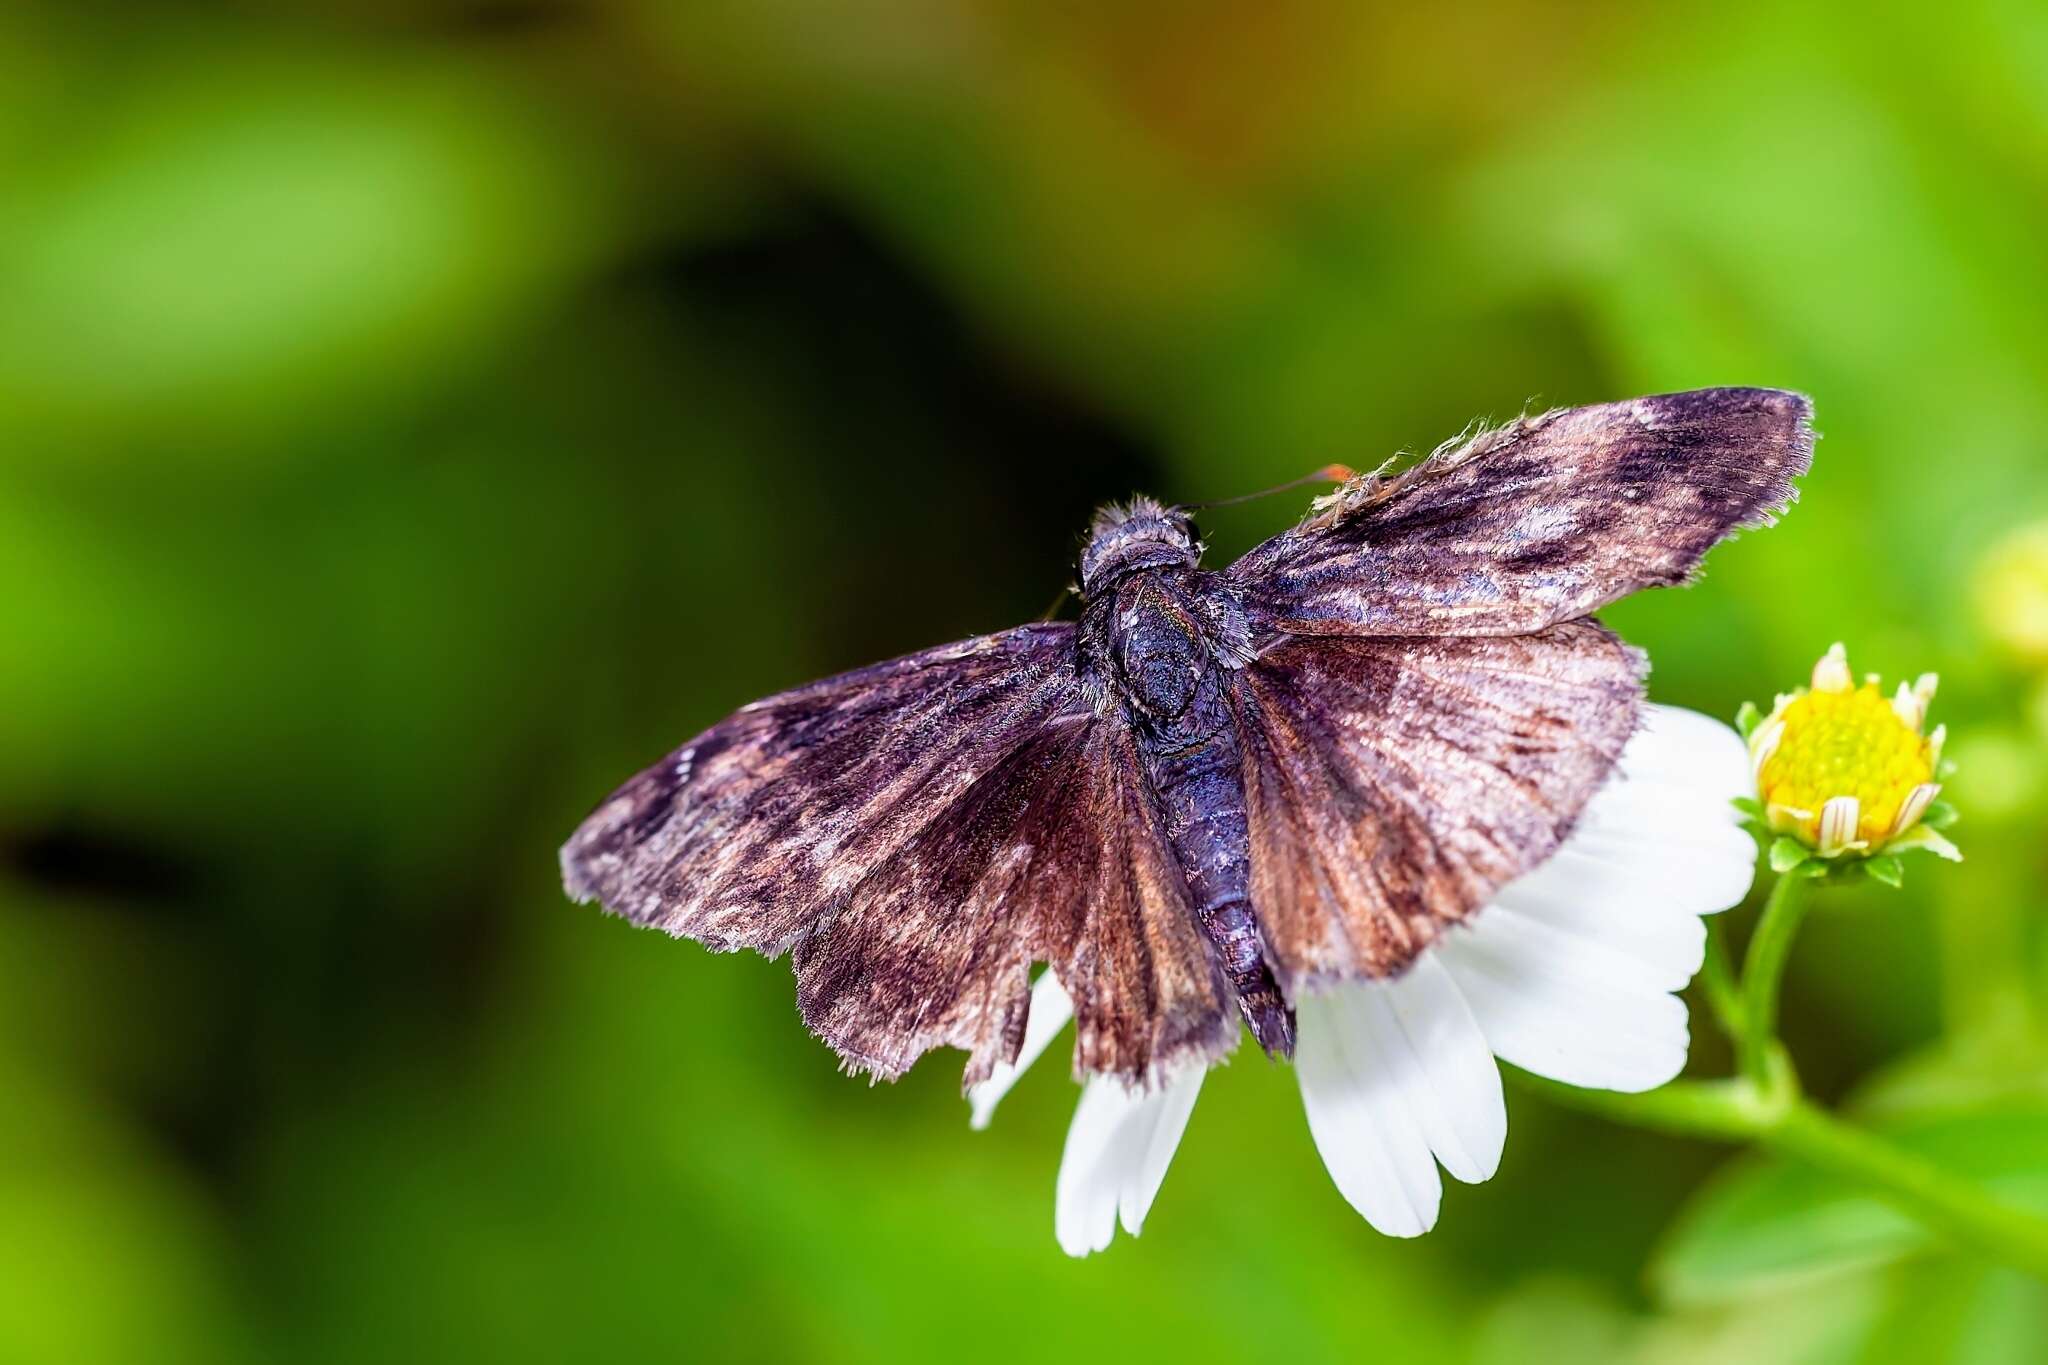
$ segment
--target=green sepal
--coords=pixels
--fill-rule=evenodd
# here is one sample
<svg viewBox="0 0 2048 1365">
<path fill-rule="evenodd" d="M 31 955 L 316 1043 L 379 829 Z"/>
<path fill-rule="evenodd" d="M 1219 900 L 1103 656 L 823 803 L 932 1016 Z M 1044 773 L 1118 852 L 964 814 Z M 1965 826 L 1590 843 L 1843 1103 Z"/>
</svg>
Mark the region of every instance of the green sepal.
<svg viewBox="0 0 2048 1365">
<path fill-rule="evenodd" d="M 1811 860 L 1811 851 L 1804 845 L 1789 837 L 1780 836 L 1771 844 L 1768 852 L 1769 864 L 1773 872 L 1782 875 L 1789 874 Z"/>
<path fill-rule="evenodd" d="M 1938 800 L 1930 804 L 1919 822 L 1937 831 L 1949 829 L 1960 820 L 1960 811 L 1951 803 Z"/>
<path fill-rule="evenodd" d="M 1748 742 L 1764 718 L 1762 712 L 1753 701 L 1745 701 L 1736 713 L 1735 724 L 1743 739 Z"/>
<path fill-rule="evenodd" d="M 1904 865 L 1897 855 L 1885 854 L 1865 860 L 1862 866 L 1869 877 L 1887 886 L 1900 889 L 1903 885 Z"/>
<path fill-rule="evenodd" d="M 1890 842 L 1887 846 L 1888 851 L 1899 854 L 1915 851 L 1926 851 L 1952 862 L 1962 862 L 1963 855 L 1953 842 L 1941 833 L 1923 822 L 1918 824 Z"/>
<path fill-rule="evenodd" d="M 1766 818 L 1766 809 L 1762 802 L 1752 797 L 1739 796 L 1731 799 L 1731 804 L 1737 811 L 1754 820 L 1761 821 Z"/>
</svg>

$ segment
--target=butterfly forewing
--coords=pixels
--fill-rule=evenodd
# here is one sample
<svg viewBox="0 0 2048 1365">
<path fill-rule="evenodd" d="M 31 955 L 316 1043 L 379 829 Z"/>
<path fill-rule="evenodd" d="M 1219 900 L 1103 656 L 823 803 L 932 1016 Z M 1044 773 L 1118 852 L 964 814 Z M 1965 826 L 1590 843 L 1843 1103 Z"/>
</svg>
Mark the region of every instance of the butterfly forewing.
<svg viewBox="0 0 2048 1365">
<path fill-rule="evenodd" d="M 1479 909 L 1502 885 L 1554 853 L 1637 724 L 1641 658 L 1596 623 L 1581 620 L 1522 637 L 1372 640 L 1306 636 L 1283 641 L 1241 672 L 1236 698 L 1251 841 L 1253 895 L 1278 977 L 1290 993 L 1343 979 L 1397 975 L 1445 929 Z"/>
<path fill-rule="evenodd" d="M 1025 741 L 1059 716 L 1086 714 L 1073 668 L 1072 625 L 1055 623 L 1020 628 L 912 655 L 787 692 L 744 708 L 626 783 L 580 826 L 561 852 L 565 886 L 579 900 L 595 899 L 620 916 L 723 950 L 753 948 L 775 956 L 786 950 L 869 873 Z"/>
<path fill-rule="evenodd" d="M 1260 644 L 1287 633 L 1380 636 L 1523 634 L 1590 613 L 1639 588 L 1684 582 L 1715 543 L 1738 528 L 1765 523 L 1786 506 L 1811 457 L 1810 403 L 1801 395 L 1778 390 L 1726 388 L 1650 397 L 1528 417 L 1441 452 L 1397 479 L 1357 479 L 1333 497 L 1323 514 L 1257 548 L 1227 571 L 1241 587 Z"/>
</svg>

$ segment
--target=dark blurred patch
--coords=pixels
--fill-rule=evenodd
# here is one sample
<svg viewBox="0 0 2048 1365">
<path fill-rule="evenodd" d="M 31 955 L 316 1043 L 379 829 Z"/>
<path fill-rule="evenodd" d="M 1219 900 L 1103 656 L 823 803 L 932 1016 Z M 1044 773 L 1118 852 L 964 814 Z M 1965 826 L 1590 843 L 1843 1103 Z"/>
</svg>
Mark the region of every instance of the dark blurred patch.
<svg viewBox="0 0 2048 1365">
<path fill-rule="evenodd" d="M 147 907 L 170 906 L 190 898 L 200 879 L 200 870 L 189 856 L 132 833 L 99 826 L 82 817 L 70 817 L 18 834 L 0 834 L 0 860 L 14 875 L 34 889 L 59 895 L 89 896 L 117 903 Z"/>
<path fill-rule="evenodd" d="M 1094 506 L 1161 483 L 1157 453 L 1137 434 L 1000 346 L 884 242 L 825 200 L 798 197 L 754 234 L 655 263 L 634 283 L 657 289 L 786 384 L 787 413 L 816 462 L 789 471 L 791 504 L 818 510 L 816 523 L 792 527 L 817 539 L 815 558 L 833 567 L 816 582 L 823 647 L 853 665 L 939 637 L 1000 628 L 1037 614 L 1071 578 L 1079 539 Z M 906 614 L 928 629 L 896 636 Z"/>
<path fill-rule="evenodd" d="M 487 37 L 523 37 L 546 32 L 589 20 L 587 8 L 570 0 L 477 0 L 477 2 L 454 6 L 445 21 L 446 27 L 457 34 Z"/>
</svg>

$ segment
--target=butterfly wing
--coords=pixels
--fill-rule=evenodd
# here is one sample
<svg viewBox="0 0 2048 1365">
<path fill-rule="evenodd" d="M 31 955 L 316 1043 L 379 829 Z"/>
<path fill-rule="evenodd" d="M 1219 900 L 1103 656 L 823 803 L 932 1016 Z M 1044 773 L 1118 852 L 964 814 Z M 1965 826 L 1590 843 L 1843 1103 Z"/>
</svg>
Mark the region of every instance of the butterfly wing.
<svg viewBox="0 0 2048 1365">
<path fill-rule="evenodd" d="M 932 1046 L 947 1044 L 970 1051 L 966 1082 L 985 1079 L 997 1061 L 1015 1060 L 1026 1020 L 1029 965 L 1047 961 L 1075 1004 L 1076 1069 L 1148 1082 L 1183 1058 L 1220 1056 L 1236 1042 L 1238 1030 L 1234 1001 L 1196 924 L 1129 733 L 1120 719 L 1092 719 L 1051 727 L 1015 751 L 857 886 L 838 915 L 794 950 L 800 1006 L 807 1023 L 857 1069 L 893 1079 Z"/>
<path fill-rule="evenodd" d="M 620 787 L 574 833 L 560 854 L 565 885 L 571 897 L 724 952 L 748 947 L 778 957 L 864 878 L 985 775 L 1058 716 L 1087 714 L 1073 666 L 1073 625 L 1056 623 L 1022 627 L 878 664 L 759 701 L 733 714 Z"/>
<path fill-rule="evenodd" d="M 1592 621 L 1572 621 L 1523 636 L 1381 639 L 1298 637 L 1285 639 L 1241 671 L 1234 698 L 1245 776 L 1253 896 L 1278 977 L 1289 994 L 1336 980 L 1397 975 L 1446 928 L 1481 908 L 1501 886 L 1555 853 L 1593 792 L 1608 775 L 1637 722 L 1642 660 L 1608 631 Z"/>
<path fill-rule="evenodd" d="M 573 834 L 561 857 L 571 895 L 721 951 L 752 947 L 772 957 L 792 950 L 803 1017 L 855 1069 L 893 1078 L 941 1043 L 968 1049 L 970 1083 L 1016 1053 L 1024 1029 L 1030 964 L 1050 961 L 1077 1006 L 1076 1067 L 1142 1079 L 1184 1053 L 1221 1054 L 1236 1040 L 1234 1005 L 1197 931 L 1125 724 L 1098 718 L 1080 692 L 1071 623 L 1033 625 L 856 671 L 747 706 L 621 787 Z"/>
<path fill-rule="evenodd" d="M 1285 634 L 1413 636 L 1522 634 L 1585 615 L 1639 588 L 1683 582 L 1715 543 L 1736 529 L 1766 523 L 1787 505 L 1812 456 L 1811 404 L 1800 394 L 1764 389 L 1720 387 L 1530 416 L 1442 451 L 1396 479 L 1360 478 L 1342 488 L 1321 515 L 1255 549 L 1227 571 L 1244 595 L 1257 646 Z"/>
</svg>

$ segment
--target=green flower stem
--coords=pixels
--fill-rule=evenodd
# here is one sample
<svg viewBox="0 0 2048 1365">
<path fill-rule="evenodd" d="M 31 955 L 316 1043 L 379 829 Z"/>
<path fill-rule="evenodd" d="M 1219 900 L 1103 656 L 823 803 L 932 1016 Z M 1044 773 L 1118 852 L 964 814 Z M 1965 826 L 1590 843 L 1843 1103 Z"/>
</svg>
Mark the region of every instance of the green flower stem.
<svg viewBox="0 0 2048 1365">
<path fill-rule="evenodd" d="M 1748 1080 L 1704 1081 L 1678 1081 L 1644 1093 L 1625 1093 L 1577 1088 L 1517 1070 L 1508 1073 L 1518 1085 L 1574 1109 L 1627 1124 L 1670 1134 L 1738 1142 L 1754 1140 L 1767 1124 L 1761 1108 L 1766 1103 Z"/>
<path fill-rule="evenodd" d="M 1723 917 L 1718 915 L 1707 919 L 1707 938 L 1701 978 L 1707 1004 L 1721 1030 L 1732 1041 L 1739 1041 L 1744 1035 L 1744 1009 L 1740 985 L 1735 977 L 1724 936 Z"/>
<path fill-rule="evenodd" d="M 1770 1083 L 1771 1055 L 1775 1049 L 1780 985 L 1791 948 L 1810 900 L 1804 893 L 1809 881 L 1795 869 L 1777 878 L 1745 955 L 1742 978 L 1741 1033 L 1737 1045 L 1743 1071 L 1759 1088 Z"/>
</svg>

